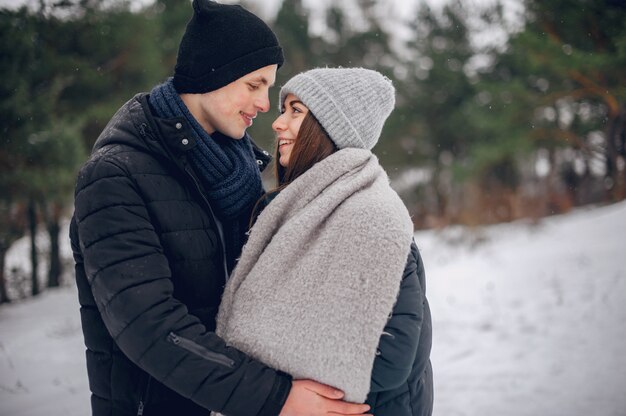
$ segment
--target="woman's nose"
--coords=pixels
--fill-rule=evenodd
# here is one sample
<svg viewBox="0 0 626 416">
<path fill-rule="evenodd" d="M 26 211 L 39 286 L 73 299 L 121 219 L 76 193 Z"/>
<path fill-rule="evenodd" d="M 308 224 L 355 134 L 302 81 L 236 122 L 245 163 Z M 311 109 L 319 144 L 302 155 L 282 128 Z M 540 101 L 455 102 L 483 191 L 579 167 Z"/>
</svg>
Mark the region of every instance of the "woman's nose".
<svg viewBox="0 0 626 416">
<path fill-rule="evenodd" d="M 283 115 L 280 115 L 280 116 L 276 118 L 274 122 L 272 124 L 272 129 L 277 132 L 285 130 L 285 123 L 281 120 L 283 119 Z"/>
</svg>

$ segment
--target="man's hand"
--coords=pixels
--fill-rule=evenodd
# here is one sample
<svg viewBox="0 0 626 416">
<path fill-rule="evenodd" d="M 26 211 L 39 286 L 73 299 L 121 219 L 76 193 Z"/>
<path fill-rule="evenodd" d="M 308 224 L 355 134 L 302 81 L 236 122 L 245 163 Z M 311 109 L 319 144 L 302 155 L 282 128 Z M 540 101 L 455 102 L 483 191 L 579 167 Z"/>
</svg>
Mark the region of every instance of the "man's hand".
<svg viewBox="0 0 626 416">
<path fill-rule="evenodd" d="M 326 385 L 310 380 L 293 380 L 290 392 L 281 412 L 279 416 L 315 416 L 331 414 L 336 415 L 362 415 L 369 410 L 369 405 L 361 404 L 348 403 L 341 400 L 345 394 L 341 391 Z"/>
</svg>

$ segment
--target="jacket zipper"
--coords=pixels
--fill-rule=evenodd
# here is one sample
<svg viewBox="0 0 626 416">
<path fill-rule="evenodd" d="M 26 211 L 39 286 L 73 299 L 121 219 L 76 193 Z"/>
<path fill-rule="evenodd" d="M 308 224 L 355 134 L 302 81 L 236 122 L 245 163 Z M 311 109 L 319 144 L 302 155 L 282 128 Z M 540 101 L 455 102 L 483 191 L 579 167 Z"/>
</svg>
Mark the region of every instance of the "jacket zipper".
<svg viewBox="0 0 626 416">
<path fill-rule="evenodd" d="M 198 192 L 207 206 L 215 224 L 220 242 L 221 249 L 223 257 L 223 263 L 225 283 L 228 279 L 229 275 L 227 265 L 225 243 L 223 237 L 222 232 L 220 228 L 221 226 L 217 224 L 217 219 L 208 200 L 204 194 L 201 187 L 196 178 L 194 174 L 189 169 L 187 161 L 185 157 L 182 158 L 183 166 L 186 173 L 191 179 Z"/>
<path fill-rule="evenodd" d="M 146 403 L 148 399 L 148 395 L 152 378 L 151 376 L 148 376 L 148 381 L 147 381 L 145 390 L 139 401 L 138 409 L 137 412 L 137 416 L 142 416 L 144 411 L 145 401 Z"/>
<path fill-rule="evenodd" d="M 195 342 L 186 338 L 179 336 L 172 332 L 170 332 L 167 338 L 167 340 L 175 345 L 177 345 L 188 351 L 205 359 L 230 368 L 234 367 L 235 361 L 223 354 L 217 353 L 209 350 L 203 346 L 198 344 Z"/>
<path fill-rule="evenodd" d="M 220 225 L 217 224 L 217 219 L 209 202 L 195 176 L 188 166 L 186 155 L 182 155 L 179 163 L 164 142 L 163 147 L 173 163 L 177 165 L 180 169 L 182 163 L 182 169 L 191 179 L 198 192 L 208 208 L 216 227 L 220 242 L 221 249 L 223 257 L 224 278 L 227 282 L 229 275 L 227 265 L 225 244 L 224 239 L 220 230 Z M 150 126 L 144 122 L 142 122 L 139 131 L 143 138 L 147 136 L 146 128 Z"/>
</svg>

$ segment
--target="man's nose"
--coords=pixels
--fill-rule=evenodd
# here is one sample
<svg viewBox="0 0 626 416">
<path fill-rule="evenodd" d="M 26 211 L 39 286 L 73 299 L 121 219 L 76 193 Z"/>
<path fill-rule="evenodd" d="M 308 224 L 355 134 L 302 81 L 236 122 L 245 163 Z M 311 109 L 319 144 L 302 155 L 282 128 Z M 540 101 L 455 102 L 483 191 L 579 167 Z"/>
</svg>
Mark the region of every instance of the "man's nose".
<svg viewBox="0 0 626 416">
<path fill-rule="evenodd" d="M 259 111 L 264 113 L 269 111 L 270 107 L 270 102 L 268 94 L 263 95 L 265 96 L 259 98 L 255 104 Z"/>
</svg>

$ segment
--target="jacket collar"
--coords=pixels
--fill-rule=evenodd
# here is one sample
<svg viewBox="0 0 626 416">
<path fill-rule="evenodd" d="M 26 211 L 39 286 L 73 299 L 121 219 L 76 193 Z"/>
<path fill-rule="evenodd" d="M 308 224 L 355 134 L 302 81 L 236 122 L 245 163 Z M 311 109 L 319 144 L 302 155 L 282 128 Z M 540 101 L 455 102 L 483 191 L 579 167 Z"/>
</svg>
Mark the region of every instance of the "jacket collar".
<svg viewBox="0 0 626 416">
<path fill-rule="evenodd" d="M 184 117 L 162 118 L 154 116 L 150 108 L 147 94 L 142 94 L 137 97 L 144 111 L 145 115 L 151 125 L 151 128 L 153 137 L 159 137 L 164 144 L 171 151 L 174 156 L 180 156 L 197 145 L 197 140 L 192 133 L 190 124 Z M 270 153 L 260 147 L 250 138 L 255 158 L 261 172 L 268 166 L 272 159 Z"/>
</svg>

